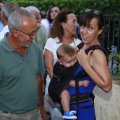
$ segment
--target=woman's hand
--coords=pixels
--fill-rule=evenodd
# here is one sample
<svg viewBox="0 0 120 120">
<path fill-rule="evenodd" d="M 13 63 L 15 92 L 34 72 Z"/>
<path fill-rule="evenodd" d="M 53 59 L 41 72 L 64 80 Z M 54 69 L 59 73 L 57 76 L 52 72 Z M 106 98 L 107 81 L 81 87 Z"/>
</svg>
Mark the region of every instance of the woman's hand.
<svg viewBox="0 0 120 120">
<path fill-rule="evenodd" d="M 85 80 L 81 81 L 83 82 L 83 86 L 85 87 L 89 87 L 88 86 L 90 82 L 91 81 Z"/>
<path fill-rule="evenodd" d="M 112 81 L 109 69 L 108 68 L 108 67 L 105 54 L 104 54 L 101 50 L 97 49 L 93 51 L 90 51 L 87 56 L 84 50 L 80 50 L 78 53 L 78 56 L 77 56 L 79 64 L 80 64 L 90 77 L 96 84 L 99 88 L 100 87 L 103 91 L 108 92 L 111 90 L 112 86 Z"/>
<path fill-rule="evenodd" d="M 90 50 L 87 56 L 87 54 L 86 54 L 84 49 L 80 49 L 82 50 L 79 50 L 77 57 L 79 64 L 84 68 L 87 64 L 90 65 L 90 57 L 93 50 Z"/>
</svg>

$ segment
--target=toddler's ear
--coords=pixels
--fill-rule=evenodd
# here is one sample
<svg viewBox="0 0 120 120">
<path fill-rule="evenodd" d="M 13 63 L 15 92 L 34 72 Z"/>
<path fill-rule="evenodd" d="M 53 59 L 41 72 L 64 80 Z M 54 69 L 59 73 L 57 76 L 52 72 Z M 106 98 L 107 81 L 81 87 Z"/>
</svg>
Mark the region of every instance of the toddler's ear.
<svg viewBox="0 0 120 120">
<path fill-rule="evenodd" d="M 79 51 L 78 47 L 75 47 L 74 49 L 77 53 Z"/>
<path fill-rule="evenodd" d="M 62 65 L 62 61 L 60 60 L 57 61 Z"/>
</svg>

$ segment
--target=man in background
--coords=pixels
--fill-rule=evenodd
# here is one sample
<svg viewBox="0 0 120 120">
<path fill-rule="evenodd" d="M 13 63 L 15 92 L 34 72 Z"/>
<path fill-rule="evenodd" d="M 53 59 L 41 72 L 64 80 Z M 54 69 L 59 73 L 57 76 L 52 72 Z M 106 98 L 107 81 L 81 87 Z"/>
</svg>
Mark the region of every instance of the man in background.
<svg viewBox="0 0 120 120">
<path fill-rule="evenodd" d="M 1 15 L 1 20 L 4 26 L 4 27 L 0 33 L 0 40 L 4 38 L 4 34 L 9 31 L 8 26 L 8 19 L 11 14 L 11 13 L 20 8 L 19 5 L 13 2 L 8 2 L 4 4 L 2 8 Z"/>
<path fill-rule="evenodd" d="M 36 42 L 34 41 L 36 38 L 36 34 L 39 28 L 37 24 L 36 20 L 33 14 L 32 14 L 28 11 L 24 9 L 18 9 L 13 12 L 10 16 L 8 20 L 8 27 L 10 32 L 6 33 L 4 37 L 0 42 L 0 120 L 47 120 L 46 112 L 45 111 L 43 105 L 43 98 L 42 79 L 42 75 L 44 72 L 43 57 L 40 49 Z"/>
<path fill-rule="evenodd" d="M 37 33 L 36 32 L 37 36 L 36 41 L 38 44 L 42 52 L 43 52 L 45 44 L 47 40 L 46 31 L 44 27 L 41 23 L 41 20 L 40 11 L 37 7 L 33 6 L 27 6 L 26 9 L 34 15 L 37 21 L 38 26 L 40 27 Z"/>
</svg>

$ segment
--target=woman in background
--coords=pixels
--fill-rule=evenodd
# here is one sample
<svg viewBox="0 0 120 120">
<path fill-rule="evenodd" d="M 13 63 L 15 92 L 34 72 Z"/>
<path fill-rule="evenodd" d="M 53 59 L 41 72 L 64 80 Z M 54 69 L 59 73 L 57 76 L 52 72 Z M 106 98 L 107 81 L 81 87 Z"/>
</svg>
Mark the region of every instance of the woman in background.
<svg viewBox="0 0 120 120">
<path fill-rule="evenodd" d="M 47 15 L 50 27 L 52 26 L 53 22 L 58 14 L 61 10 L 62 9 L 58 6 L 53 6 L 53 8 L 52 6 L 48 12 L 48 17 Z"/>
<path fill-rule="evenodd" d="M 80 70 L 85 70 L 88 75 L 89 76 L 87 76 L 83 78 L 77 79 L 78 81 L 81 80 L 89 79 L 90 82 L 88 87 L 84 87 L 84 86 L 78 88 L 78 92 L 77 91 L 76 88 L 75 84 L 75 80 L 72 80 L 69 85 L 68 90 L 71 96 L 76 96 L 77 93 L 80 94 L 78 95 L 88 94 L 89 98 L 88 100 L 80 103 L 80 102 L 73 104 L 71 104 L 71 110 L 76 110 L 78 117 L 77 115 L 78 120 L 94 120 L 96 119 L 95 114 L 94 105 L 90 95 L 91 95 L 92 92 L 95 86 L 96 85 L 101 88 L 104 92 L 108 92 L 111 90 L 112 86 L 112 81 L 109 69 L 108 70 L 107 58 L 105 54 L 106 53 L 99 49 L 95 49 L 87 53 L 86 55 L 85 50 L 86 50 L 91 47 L 96 46 L 96 45 L 102 48 L 101 44 L 99 42 L 102 36 L 104 28 L 104 19 L 103 15 L 100 11 L 92 9 L 86 9 L 80 19 L 81 32 L 80 33 L 83 44 L 81 47 L 81 48 L 78 53 L 78 61 L 80 65 Z M 74 74 L 77 74 L 77 70 L 76 73 Z"/>
<path fill-rule="evenodd" d="M 74 47 L 76 47 L 81 41 L 77 38 L 77 34 L 76 32 L 78 25 L 77 19 L 74 13 L 68 10 L 64 10 L 60 11 L 56 17 L 55 21 L 54 19 L 53 26 L 51 27 L 50 34 L 50 39 L 49 37 L 46 43 L 44 53 L 46 69 L 47 73 L 46 82 L 45 91 L 45 95 L 48 95 L 48 88 L 51 78 L 52 80 L 53 74 L 53 67 L 54 65 L 58 60 L 57 56 L 56 51 L 59 46 L 63 44 L 68 44 Z M 58 120 L 58 118 L 54 119 L 56 120 L 56 119 Z M 53 120 L 53 118 L 51 119 Z"/>
</svg>

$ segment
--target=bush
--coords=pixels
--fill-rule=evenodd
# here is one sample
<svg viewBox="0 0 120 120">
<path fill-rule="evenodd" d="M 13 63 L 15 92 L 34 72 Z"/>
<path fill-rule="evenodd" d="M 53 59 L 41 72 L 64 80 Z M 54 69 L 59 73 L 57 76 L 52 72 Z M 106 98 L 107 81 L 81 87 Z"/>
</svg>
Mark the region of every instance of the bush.
<svg viewBox="0 0 120 120">
<path fill-rule="evenodd" d="M 89 8 L 96 8 L 100 10 L 106 15 L 115 14 L 119 14 L 120 12 L 119 5 L 120 7 L 120 0 L 100 0 L 102 1 L 96 0 L 12 0 L 14 2 L 15 2 L 21 6 L 21 7 L 25 7 L 29 5 L 33 5 L 37 7 L 41 10 L 46 10 L 46 11 L 52 7 L 53 5 L 57 5 L 61 7 L 62 8 L 67 8 L 74 12 L 77 15 L 81 15 L 81 13 L 82 13 L 84 9 Z M 11 1 L 11 0 L 3 0 L 4 3 L 8 1 Z"/>
<path fill-rule="evenodd" d="M 116 64 L 117 66 L 111 70 L 116 70 L 117 72 L 116 76 L 115 74 L 114 77 L 116 79 L 120 79 L 120 53 L 116 53 L 114 56 L 115 61 L 116 59 Z"/>
</svg>

